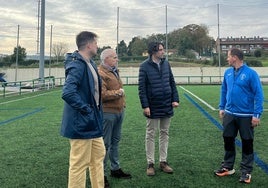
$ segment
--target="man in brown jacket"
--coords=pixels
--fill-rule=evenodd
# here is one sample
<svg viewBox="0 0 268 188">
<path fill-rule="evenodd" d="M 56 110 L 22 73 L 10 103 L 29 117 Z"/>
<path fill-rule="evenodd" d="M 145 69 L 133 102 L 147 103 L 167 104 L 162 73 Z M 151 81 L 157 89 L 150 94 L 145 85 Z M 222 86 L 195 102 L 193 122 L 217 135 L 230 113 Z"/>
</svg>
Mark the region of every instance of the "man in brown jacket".
<svg viewBox="0 0 268 188">
<path fill-rule="evenodd" d="M 125 100 L 125 96 L 122 81 L 121 81 L 117 67 L 118 58 L 116 53 L 114 49 L 106 49 L 100 54 L 101 64 L 98 68 L 98 71 L 102 79 L 102 92 L 103 116 L 103 123 L 104 135 L 103 137 L 106 149 L 106 155 L 104 161 L 104 169 L 105 187 L 108 188 L 109 184 L 107 179 L 108 167 L 108 159 L 110 159 L 110 163 L 111 177 L 129 179 L 127 178 L 131 178 L 131 175 L 122 171 L 120 167 L 119 158 L 119 143 L 121 136 L 121 129 L 124 116 Z"/>
</svg>

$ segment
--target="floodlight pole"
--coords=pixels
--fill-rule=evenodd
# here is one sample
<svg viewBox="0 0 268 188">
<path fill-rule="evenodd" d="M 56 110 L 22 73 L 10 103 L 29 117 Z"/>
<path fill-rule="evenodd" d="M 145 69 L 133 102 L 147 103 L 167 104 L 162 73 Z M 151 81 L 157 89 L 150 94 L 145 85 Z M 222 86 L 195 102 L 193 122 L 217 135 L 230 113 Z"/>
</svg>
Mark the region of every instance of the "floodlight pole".
<svg viewBox="0 0 268 188">
<path fill-rule="evenodd" d="M 19 44 L 19 30 L 20 26 L 18 24 L 17 38 L 17 42 L 16 57 L 16 62 L 15 77 L 15 85 L 17 81 L 17 77 L 18 63 L 18 58 Z"/>
<path fill-rule="evenodd" d="M 116 51 L 118 57 L 119 55 L 119 7 L 117 7 L 117 36 L 116 49 L 117 53 Z M 117 61 L 117 65 L 118 67 L 118 63 Z"/>
<path fill-rule="evenodd" d="M 220 38 L 220 28 L 219 24 L 220 26 L 219 21 L 219 4 L 217 4 L 217 12 L 218 26 L 218 54 L 219 68 L 219 80 L 221 84 L 221 58 L 220 55 L 221 57 L 221 53 Z"/>
<path fill-rule="evenodd" d="M 166 58 L 168 61 L 168 39 L 167 32 L 168 28 L 167 21 L 167 4 L 165 7 L 166 16 L 165 14 L 166 18 Z"/>
<path fill-rule="evenodd" d="M 39 44 L 40 38 L 39 34 L 40 30 L 40 0 L 38 0 L 38 9 L 37 22 L 38 22 L 37 25 L 37 42 L 36 40 L 37 44 L 37 53 L 36 53 L 38 56 L 39 52 L 39 46 L 40 42 Z"/>
<path fill-rule="evenodd" d="M 51 25 L 50 39 L 50 50 L 49 63 L 49 79 L 51 75 L 51 58 L 52 44 L 52 31 L 53 25 Z"/>
<path fill-rule="evenodd" d="M 39 67 L 39 78 L 42 83 L 44 82 L 44 51 L 45 41 L 44 43 L 45 37 L 45 0 L 41 0 L 41 22 L 40 39 L 40 50 Z"/>
</svg>

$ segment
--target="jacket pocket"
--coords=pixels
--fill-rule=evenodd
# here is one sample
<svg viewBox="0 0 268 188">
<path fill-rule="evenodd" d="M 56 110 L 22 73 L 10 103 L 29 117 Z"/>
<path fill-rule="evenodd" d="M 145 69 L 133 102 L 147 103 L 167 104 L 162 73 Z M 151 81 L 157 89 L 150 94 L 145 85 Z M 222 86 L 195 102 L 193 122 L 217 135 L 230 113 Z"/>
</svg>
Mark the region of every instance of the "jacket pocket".
<svg viewBox="0 0 268 188">
<path fill-rule="evenodd" d="M 86 132 L 94 130 L 97 128 L 96 116 L 94 111 L 91 107 L 89 111 L 87 112 L 89 113 L 83 113 L 83 114 L 79 112 L 78 111 L 77 119 L 75 123 L 77 126 L 77 130 L 80 132 Z"/>
</svg>

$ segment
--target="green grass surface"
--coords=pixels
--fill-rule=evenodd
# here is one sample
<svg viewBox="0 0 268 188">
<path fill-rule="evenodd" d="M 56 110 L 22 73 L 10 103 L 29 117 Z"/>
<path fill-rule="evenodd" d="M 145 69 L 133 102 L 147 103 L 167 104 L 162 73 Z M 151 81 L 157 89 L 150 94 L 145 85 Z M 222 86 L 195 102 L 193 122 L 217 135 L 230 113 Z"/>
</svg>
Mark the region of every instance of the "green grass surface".
<svg viewBox="0 0 268 188">
<path fill-rule="evenodd" d="M 264 67 L 268 67 L 268 60 L 266 59 L 261 61 L 263 62 L 262 63 Z"/>
<path fill-rule="evenodd" d="M 268 174 L 255 164 L 250 186 L 238 183 L 239 175 L 239 165 L 241 157 L 241 148 L 237 148 L 237 158 L 235 166 L 237 172 L 234 176 L 220 178 L 213 175 L 213 170 L 219 168 L 223 155 L 223 143 L 221 130 L 210 120 L 213 119 L 220 124 L 217 110 L 212 110 L 199 100 L 184 90 L 186 89 L 213 107 L 218 108 L 220 86 L 183 86 L 184 89 L 178 87 L 181 102 L 179 108 L 175 109 L 175 114 L 171 121 L 168 160 L 170 165 L 174 170 L 174 174 L 166 174 L 160 171 L 156 163 L 156 174 L 153 178 L 146 176 L 145 139 L 145 119 L 142 114 L 138 96 L 137 86 L 125 86 L 127 101 L 126 115 L 124 120 L 120 145 L 120 160 L 122 169 L 131 173 L 133 177 L 131 180 L 119 180 L 108 177 L 112 188 L 155 188 L 170 187 L 174 188 L 183 187 L 245 187 L 267 187 L 268 181 Z M 47 92 L 40 92 L 5 98 L 0 98 L 0 187 L 7 188 L 19 188 L 23 187 L 32 188 L 56 188 L 67 187 L 68 175 L 69 141 L 59 135 L 63 105 L 60 88 Z M 255 150 L 262 161 L 268 164 L 268 122 L 267 111 L 262 116 L 261 125 L 255 129 Z M 268 110 L 268 87 L 264 86 L 265 102 L 264 107 Z M 200 107 L 198 108 L 190 101 L 189 97 Z M 204 115 L 204 111 L 208 114 L 210 119 Z M 156 152 L 156 160 L 158 160 L 158 152 Z M 86 187 L 90 187 L 89 182 Z"/>
</svg>

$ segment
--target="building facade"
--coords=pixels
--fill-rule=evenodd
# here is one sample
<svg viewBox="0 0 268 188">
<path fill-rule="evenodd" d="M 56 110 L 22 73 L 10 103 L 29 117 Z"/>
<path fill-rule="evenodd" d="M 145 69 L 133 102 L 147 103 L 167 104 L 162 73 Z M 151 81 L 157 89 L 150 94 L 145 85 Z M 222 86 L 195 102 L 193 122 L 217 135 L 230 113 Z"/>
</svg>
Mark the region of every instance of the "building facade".
<svg viewBox="0 0 268 188">
<path fill-rule="evenodd" d="M 236 38 L 230 37 L 217 39 L 216 43 L 218 48 L 220 47 L 220 52 L 224 54 L 227 54 L 228 50 L 232 48 L 237 48 L 241 50 L 246 54 L 252 53 L 253 52 L 257 49 L 261 49 L 267 51 L 268 51 L 268 37 L 261 37 L 257 36 L 259 37 L 254 37 L 250 38 L 244 37 Z"/>
</svg>

